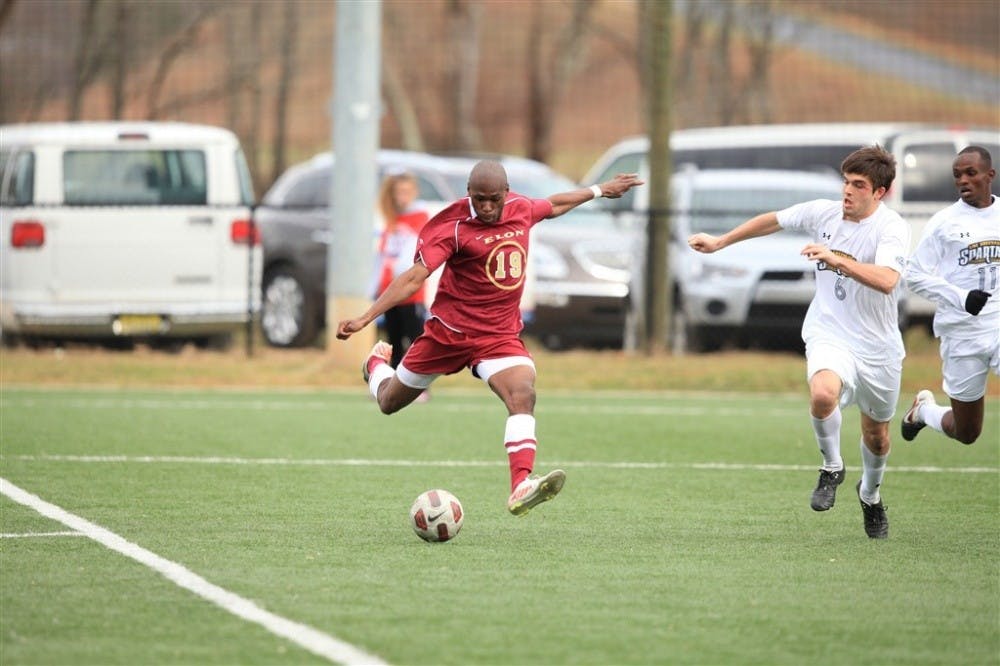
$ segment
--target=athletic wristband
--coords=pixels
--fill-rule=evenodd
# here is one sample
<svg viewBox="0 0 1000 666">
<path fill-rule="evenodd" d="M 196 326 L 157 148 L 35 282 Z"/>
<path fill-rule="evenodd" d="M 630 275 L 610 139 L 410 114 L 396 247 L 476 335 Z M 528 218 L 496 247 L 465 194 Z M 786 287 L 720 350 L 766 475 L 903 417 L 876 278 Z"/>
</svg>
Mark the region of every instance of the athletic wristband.
<svg viewBox="0 0 1000 666">
<path fill-rule="evenodd" d="M 604 195 L 600 186 L 595 184 L 596 185 L 591 185 L 589 189 L 592 191 L 594 199 L 600 198 Z"/>
</svg>

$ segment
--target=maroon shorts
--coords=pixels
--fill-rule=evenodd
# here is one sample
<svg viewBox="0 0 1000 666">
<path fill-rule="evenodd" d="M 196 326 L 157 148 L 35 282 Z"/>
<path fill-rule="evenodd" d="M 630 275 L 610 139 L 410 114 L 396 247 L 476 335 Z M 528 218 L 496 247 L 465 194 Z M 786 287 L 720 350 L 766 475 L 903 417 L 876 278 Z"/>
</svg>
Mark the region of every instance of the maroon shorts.
<svg viewBox="0 0 1000 666">
<path fill-rule="evenodd" d="M 517 335 L 505 334 L 500 335 L 460 333 L 448 328 L 434 317 L 425 322 L 423 333 L 414 341 L 405 354 L 401 362 L 408 371 L 423 375 L 435 375 L 454 374 L 468 367 L 474 369 L 477 364 L 486 360 L 515 356 L 531 358 L 521 339 Z"/>
</svg>

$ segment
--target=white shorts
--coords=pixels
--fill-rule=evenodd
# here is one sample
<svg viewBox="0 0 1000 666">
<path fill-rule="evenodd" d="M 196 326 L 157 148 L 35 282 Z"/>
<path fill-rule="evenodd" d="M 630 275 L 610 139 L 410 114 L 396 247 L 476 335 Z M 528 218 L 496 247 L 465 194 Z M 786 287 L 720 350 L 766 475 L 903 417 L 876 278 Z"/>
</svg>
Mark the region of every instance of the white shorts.
<svg viewBox="0 0 1000 666">
<path fill-rule="evenodd" d="M 853 403 L 857 404 L 860 410 L 876 421 L 882 423 L 890 421 L 894 415 L 899 398 L 902 369 L 902 362 L 886 364 L 870 364 L 854 356 L 851 352 L 832 344 L 819 342 L 808 344 L 806 348 L 807 366 L 807 380 L 821 370 L 832 370 L 840 379 L 842 383 L 840 405 L 842 409 Z"/>
<path fill-rule="evenodd" d="M 1000 350 L 994 340 L 989 338 L 980 340 L 958 339 L 950 337 L 941 337 L 940 354 L 942 361 L 942 388 L 949 397 L 962 402 L 974 402 L 985 396 L 990 369 L 995 374 L 1000 375 Z"/>
<path fill-rule="evenodd" d="M 518 356 L 509 356 L 496 359 L 491 359 L 479 362 L 472 373 L 487 384 L 491 376 L 502 370 L 521 365 L 529 366 L 535 368 L 533 361 L 530 357 Z M 396 370 L 397 378 L 406 386 L 418 389 L 427 389 L 441 374 L 421 374 L 410 371 L 401 361 Z"/>
</svg>

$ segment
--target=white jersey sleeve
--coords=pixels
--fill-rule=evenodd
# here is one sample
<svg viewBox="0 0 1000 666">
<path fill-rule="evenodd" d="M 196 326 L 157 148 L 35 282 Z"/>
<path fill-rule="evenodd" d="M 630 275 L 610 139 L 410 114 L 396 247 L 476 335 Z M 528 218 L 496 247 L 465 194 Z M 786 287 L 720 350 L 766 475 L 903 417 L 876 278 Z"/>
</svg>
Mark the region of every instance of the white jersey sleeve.
<svg viewBox="0 0 1000 666">
<path fill-rule="evenodd" d="M 806 231 L 815 237 L 817 230 L 824 220 L 829 219 L 832 210 L 835 214 L 842 209 L 840 202 L 822 199 L 818 199 L 791 206 L 776 213 L 777 220 L 782 229 Z"/>
<path fill-rule="evenodd" d="M 879 237 L 874 260 L 874 265 L 888 267 L 900 274 L 900 286 L 904 283 L 903 277 L 905 272 L 911 237 L 909 226 L 896 215 L 893 221 L 885 225 L 883 232 Z"/>
<path fill-rule="evenodd" d="M 916 249 L 908 262 L 905 277 L 910 290 L 935 302 L 934 335 L 965 339 L 1000 336 L 1000 200 L 994 199 L 992 205 L 985 208 L 975 208 L 960 200 L 932 217 Z M 969 292 L 975 288 L 993 294 L 979 314 L 974 316 L 965 311 L 965 301 Z"/>
<path fill-rule="evenodd" d="M 937 272 L 944 257 L 945 246 L 938 238 L 945 216 L 943 211 L 934 215 L 929 221 L 913 255 L 909 258 L 905 273 L 906 284 L 915 293 L 939 304 L 944 304 L 956 308 L 964 308 L 965 291 L 951 284 Z"/>
</svg>

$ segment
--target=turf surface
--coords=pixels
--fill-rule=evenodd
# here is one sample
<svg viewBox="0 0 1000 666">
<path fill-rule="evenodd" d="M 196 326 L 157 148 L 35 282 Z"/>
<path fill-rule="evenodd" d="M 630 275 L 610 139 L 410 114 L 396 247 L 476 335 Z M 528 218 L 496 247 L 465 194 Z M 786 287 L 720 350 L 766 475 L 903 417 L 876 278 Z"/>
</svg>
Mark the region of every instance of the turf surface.
<svg viewBox="0 0 1000 666">
<path fill-rule="evenodd" d="M 986 430 L 978 443 L 967 448 L 926 429 L 912 444 L 896 436 L 882 495 L 889 508 L 890 540 L 872 542 L 864 534 L 854 489 L 860 461 L 857 411 L 846 412 L 842 447 L 849 474 L 833 510 L 817 515 L 808 506 L 819 460 L 802 396 L 545 392 L 538 402 L 539 472 L 562 466 L 569 476 L 562 495 L 519 519 L 505 512 L 508 476 L 502 448 L 503 408 L 488 391 L 437 391 L 432 401 L 385 418 L 361 391 L 274 392 L 59 390 L 5 388 L 0 403 L 0 477 L 285 618 L 301 623 L 396 664 L 1000 664 L 1000 403 L 988 402 Z M 0 498 L 0 653 L 3 664 L 324 664 L 324 659 L 173 584 L 158 573 L 9 499 Z M 425 544 L 407 526 L 407 510 L 419 491 L 445 487 L 461 498 L 467 515 L 461 535 L 446 544 Z"/>
</svg>

